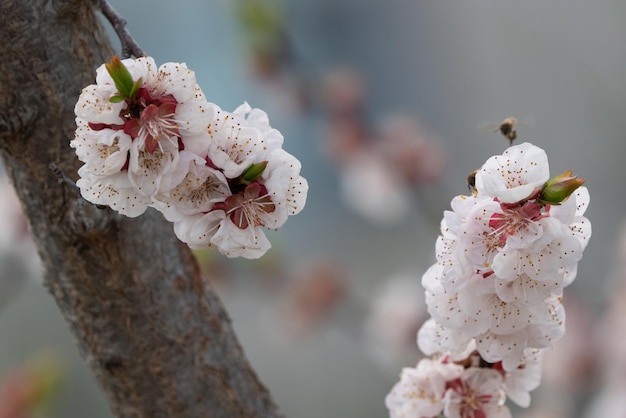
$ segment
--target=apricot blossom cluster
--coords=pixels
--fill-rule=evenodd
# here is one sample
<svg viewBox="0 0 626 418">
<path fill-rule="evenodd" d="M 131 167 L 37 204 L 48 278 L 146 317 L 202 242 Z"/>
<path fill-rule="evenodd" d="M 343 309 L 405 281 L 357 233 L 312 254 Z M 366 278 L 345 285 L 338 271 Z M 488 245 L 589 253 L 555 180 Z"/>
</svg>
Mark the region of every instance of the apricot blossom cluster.
<svg viewBox="0 0 626 418">
<path fill-rule="evenodd" d="M 78 186 L 83 197 L 94 204 L 105 205 L 128 217 L 140 216 L 148 207 L 154 207 L 173 223 L 177 236 L 193 248 L 215 247 L 229 257 L 259 258 L 271 247 L 262 227 L 277 229 L 284 224 L 288 216 L 299 213 L 305 205 L 308 183 L 300 174 L 300 162 L 282 148 L 283 138 L 279 131 L 271 127 L 266 113 L 245 103 L 232 112 L 223 111 L 216 104 L 209 102 L 196 82 L 195 74 L 182 63 L 166 63 L 158 67 L 152 57 L 120 60 L 115 56 L 112 61 L 99 67 L 96 72 L 96 83 L 83 88 L 75 108 L 77 129 L 71 146 L 84 164 L 79 170 Z"/>
<path fill-rule="evenodd" d="M 575 279 L 578 263 L 591 235 L 591 226 L 584 214 L 589 202 L 589 195 L 581 180 L 567 172 L 550 180 L 547 156 L 543 150 L 527 142 L 510 148 L 501 155 L 491 157 L 476 174 L 472 196 L 456 196 L 451 202 L 452 210 L 445 212 L 436 246 L 436 262 L 422 277 L 430 319 L 426 321 L 418 333 L 418 346 L 430 359 L 422 360 L 417 367 L 403 370 L 401 380 L 386 398 L 391 417 L 460 416 L 506 417 L 511 415 L 504 403 L 507 396 L 522 407 L 530 404 L 529 392 L 540 384 L 542 352 L 565 333 L 565 313 L 562 302 L 562 290 Z"/>
</svg>

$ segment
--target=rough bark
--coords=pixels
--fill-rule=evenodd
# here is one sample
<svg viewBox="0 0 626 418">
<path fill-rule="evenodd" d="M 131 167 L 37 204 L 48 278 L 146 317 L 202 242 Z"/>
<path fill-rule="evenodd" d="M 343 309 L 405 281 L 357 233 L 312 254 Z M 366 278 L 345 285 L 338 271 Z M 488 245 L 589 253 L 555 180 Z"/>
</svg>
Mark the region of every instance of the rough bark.
<svg viewBox="0 0 626 418">
<path fill-rule="evenodd" d="M 280 417 L 267 391 L 248 364 L 220 301 L 200 275 L 197 263 L 187 247 L 176 239 L 170 227 L 157 212 L 149 211 L 135 220 L 120 216 L 107 209 L 100 209 L 82 200 L 76 188 L 59 181 L 59 176 L 50 169 L 51 162 L 74 181 L 79 163 L 68 144 L 75 128 L 73 108 L 82 87 L 94 81 L 96 67 L 111 58 L 113 51 L 96 15 L 97 2 L 92 0 L 0 0 L 0 154 L 26 211 L 46 273 L 44 281 L 75 336 L 80 351 L 109 399 L 113 413 L 120 417 Z"/>
</svg>

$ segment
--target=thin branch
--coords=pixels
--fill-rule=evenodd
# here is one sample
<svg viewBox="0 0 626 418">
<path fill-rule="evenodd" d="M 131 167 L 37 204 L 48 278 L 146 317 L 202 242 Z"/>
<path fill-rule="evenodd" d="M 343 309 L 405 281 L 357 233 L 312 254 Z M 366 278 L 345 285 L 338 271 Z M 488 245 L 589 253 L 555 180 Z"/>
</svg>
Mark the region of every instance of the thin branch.
<svg viewBox="0 0 626 418">
<path fill-rule="evenodd" d="M 80 189 L 76 182 L 66 175 L 63 171 L 55 162 L 51 162 L 49 165 L 50 170 L 58 177 L 58 183 L 66 185 L 80 194 Z M 96 208 L 101 210 L 108 209 L 107 205 L 94 204 Z"/>
<path fill-rule="evenodd" d="M 107 0 L 101 0 L 100 4 L 100 8 L 103 14 L 111 24 L 116 32 L 120 40 L 122 48 L 122 58 L 128 58 L 132 55 L 136 57 L 140 57 L 145 55 L 144 51 L 134 39 L 128 30 L 126 21 L 110 4 Z"/>
<path fill-rule="evenodd" d="M 74 189 L 79 190 L 79 189 L 77 185 L 72 179 L 68 177 L 56 163 L 52 162 L 49 165 L 50 170 L 58 177 L 58 182 L 64 184 L 65 184 Z"/>
</svg>

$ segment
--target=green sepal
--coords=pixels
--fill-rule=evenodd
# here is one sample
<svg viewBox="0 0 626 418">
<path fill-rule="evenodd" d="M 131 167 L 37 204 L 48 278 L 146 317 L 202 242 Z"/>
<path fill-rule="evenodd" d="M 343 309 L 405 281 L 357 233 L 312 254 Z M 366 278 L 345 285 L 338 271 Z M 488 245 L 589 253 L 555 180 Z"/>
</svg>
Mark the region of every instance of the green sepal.
<svg viewBox="0 0 626 418">
<path fill-rule="evenodd" d="M 120 96 L 124 99 L 128 99 L 132 98 L 131 93 L 134 87 L 134 82 L 130 73 L 117 56 L 114 56 L 109 63 L 105 64 L 107 71 L 113 80 Z"/>
<path fill-rule="evenodd" d="M 241 177 L 242 183 L 246 184 L 250 183 L 260 177 L 265 169 L 269 161 L 264 161 L 262 162 L 253 164 L 249 167 L 243 172 Z"/>
<path fill-rule="evenodd" d="M 136 95 L 143 82 L 141 77 L 136 81 L 135 81 L 130 92 L 129 98 L 131 99 L 135 98 Z"/>
<path fill-rule="evenodd" d="M 113 95 L 115 96 L 111 96 L 109 100 L 112 103 L 117 103 L 121 102 L 125 100 L 125 98 L 119 95 Z"/>
</svg>

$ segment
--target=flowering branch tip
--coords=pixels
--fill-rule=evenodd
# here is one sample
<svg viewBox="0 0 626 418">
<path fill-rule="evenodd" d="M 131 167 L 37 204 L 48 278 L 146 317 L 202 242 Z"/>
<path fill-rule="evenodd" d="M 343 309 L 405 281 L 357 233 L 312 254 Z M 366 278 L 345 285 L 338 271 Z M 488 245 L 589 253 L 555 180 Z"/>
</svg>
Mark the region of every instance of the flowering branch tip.
<svg viewBox="0 0 626 418">
<path fill-rule="evenodd" d="M 523 408 L 530 405 L 530 392 L 540 385 L 543 352 L 565 333 L 565 313 L 562 301 L 563 289 L 575 280 L 579 261 L 591 235 L 591 226 L 584 214 L 589 203 L 589 195 L 581 180 L 568 171 L 550 180 L 547 156 L 543 150 L 529 143 L 509 147 L 503 154 L 489 158 L 482 168 L 467 178 L 471 196 L 456 196 L 451 203 L 452 211 L 445 211 L 436 245 L 437 262 L 424 273 L 422 280 L 430 318 L 423 325 L 417 335 L 418 346 L 429 358 L 422 359 L 416 366 L 403 369 L 400 379 L 385 399 L 391 418 L 416 418 L 426 416 L 508 418 L 512 416 L 505 402 L 507 397 Z"/>
</svg>

